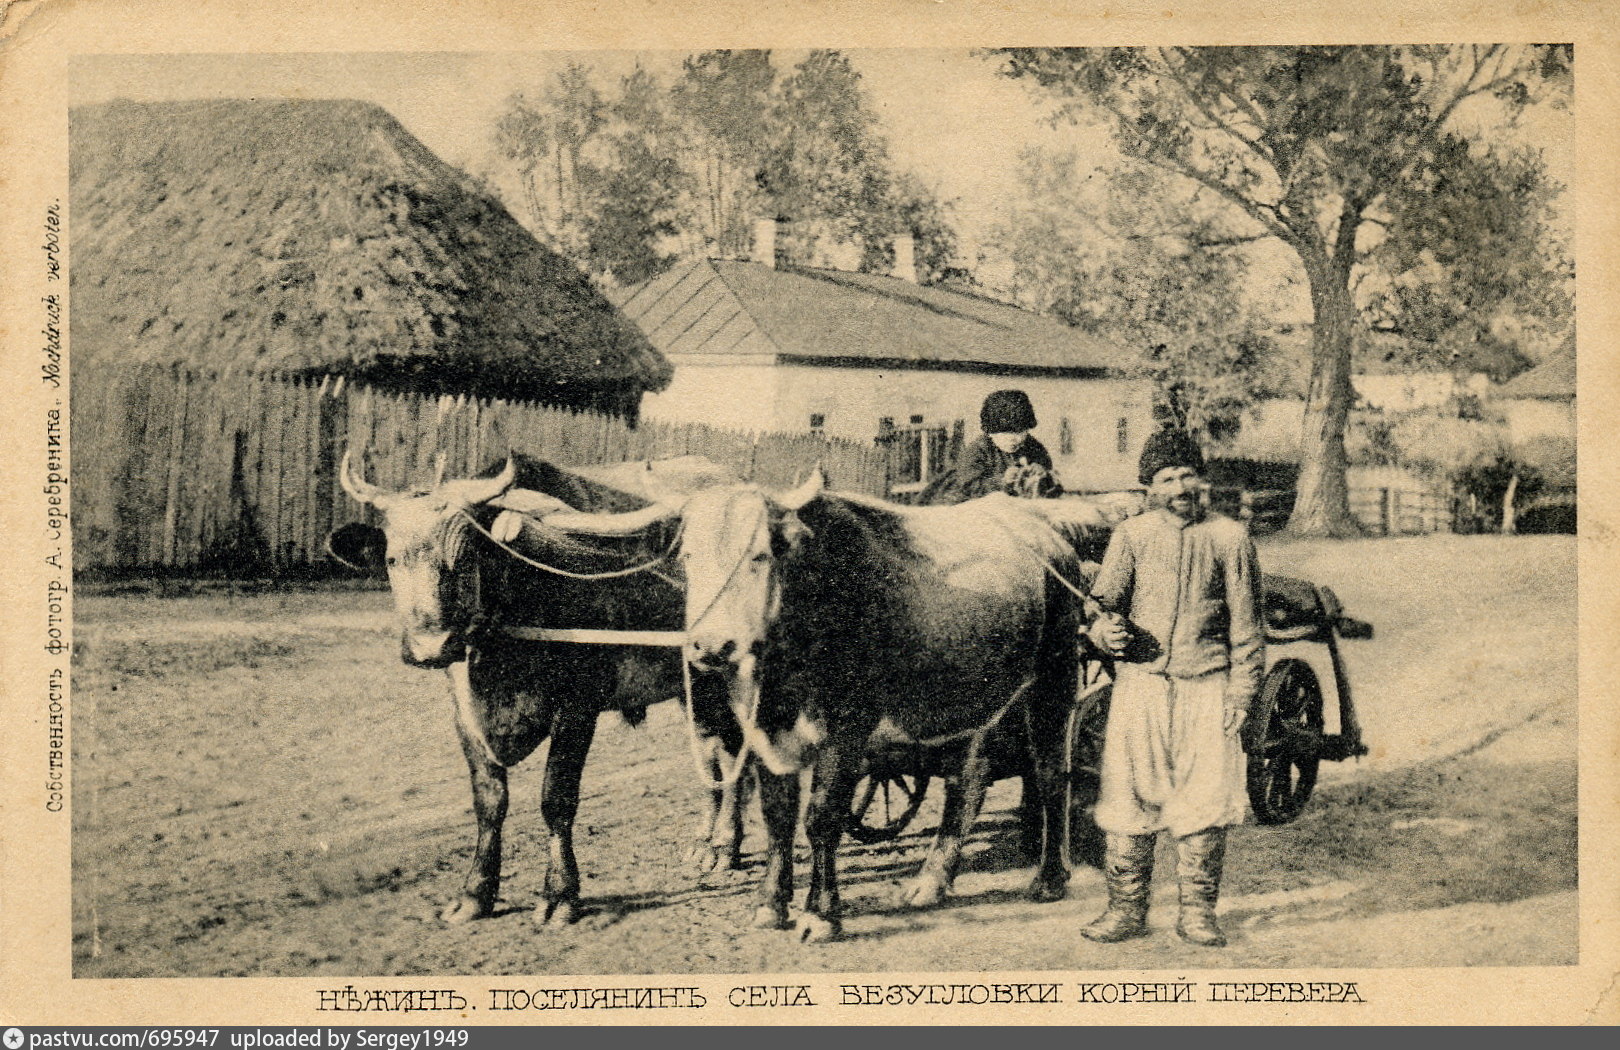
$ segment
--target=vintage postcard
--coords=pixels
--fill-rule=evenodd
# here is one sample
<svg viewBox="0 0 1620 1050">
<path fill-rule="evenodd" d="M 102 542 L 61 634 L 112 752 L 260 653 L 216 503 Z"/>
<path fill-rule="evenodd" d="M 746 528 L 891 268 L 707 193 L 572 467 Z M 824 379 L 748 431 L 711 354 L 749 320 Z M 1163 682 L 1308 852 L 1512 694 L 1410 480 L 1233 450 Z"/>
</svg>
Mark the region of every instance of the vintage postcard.
<svg viewBox="0 0 1620 1050">
<path fill-rule="evenodd" d="M 7 3 L 0 23 L 6 536 L 0 799 L 0 1025 L 303 1025 L 340 1047 L 356 1028 L 427 1027 L 444 1046 L 473 1026 L 559 1024 L 1613 1024 L 1618 1018 L 1614 486 L 1603 467 L 1616 426 L 1615 5 L 1603 0 L 1505 14 L 1437 3 L 1332 6 L 916 2 L 424 5 L 51 0 Z"/>
</svg>

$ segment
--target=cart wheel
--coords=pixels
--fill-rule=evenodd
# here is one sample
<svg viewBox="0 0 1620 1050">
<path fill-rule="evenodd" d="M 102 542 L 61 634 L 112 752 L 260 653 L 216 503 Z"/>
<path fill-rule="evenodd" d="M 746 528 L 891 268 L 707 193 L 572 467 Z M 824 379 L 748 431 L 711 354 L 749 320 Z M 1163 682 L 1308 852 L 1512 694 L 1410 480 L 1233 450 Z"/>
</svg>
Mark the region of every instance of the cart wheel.
<svg viewBox="0 0 1620 1050">
<path fill-rule="evenodd" d="M 1289 822 L 1299 815 L 1309 799 L 1316 782 L 1324 723 L 1323 701 L 1318 679 L 1308 663 L 1288 657 L 1274 664 L 1265 679 L 1254 711 L 1265 722 L 1253 726 L 1246 749 L 1248 753 L 1247 791 L 1259 824 L 1275 825 Z"/>
<path fill-rule="evenodd" d="M 1092 812 L 1100 793 L 1102 752 L 1112 687 L 1109 682 L 1081 697 L 1069 715 L 1064 760 L 1066 795 L 1067 852 L 1070 863 L 1101 867 L 1105 834 L 1094 823 Z"/>
<path fill-rule="evenodd" d="M 863 844 L 871 844 L 893 840 L 900 835 L 920 809 L 930 780 L 929 775 L 874 770 L 863 776 L 856 786 L 846 830 L 852 839 Z"/>
</svg>

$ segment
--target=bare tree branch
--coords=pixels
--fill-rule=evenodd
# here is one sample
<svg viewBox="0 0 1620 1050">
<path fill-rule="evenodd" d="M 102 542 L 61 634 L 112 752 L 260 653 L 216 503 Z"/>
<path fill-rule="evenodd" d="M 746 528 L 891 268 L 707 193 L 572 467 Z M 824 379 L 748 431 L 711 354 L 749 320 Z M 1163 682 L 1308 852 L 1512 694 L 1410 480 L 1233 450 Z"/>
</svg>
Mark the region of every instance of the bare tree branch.
<svg viewBox="0 0 1620 1050">
<path fill-rule="evenodd" d="M 1161 60 L 1171 82 L 1177 86 L 1189 103 L 1209 120 L 1210 129 L 1222 132 L 1268 163 L 1273 163 L 1274 159 L 1270 149 L 1259 136 L 1251 138 L 1242 134 L 1235 125 L 1219 116 L 1207 103 L 1194 86 L 1189 84 L 1184 74 L 1185 62 L 1178 68 L 1165 49 L 1159 49 Z M 1185 49 L 1170 49 L 1183 56 Z M 1226 95 L 1223 84 L 1222 96 Z"/>
<path fill-rule="evenodd" d="M 1141 159 L 1163 169 L 1188 178 L 1212 190 L 1243 210 L 1272 234 L 1291 244 L 1298 244 L 1298 234 L 1277 218 L 1275 206 L 1253 199 L 1170 153 L 1137 128 L 1127 115 L 1111 102 L 1103 102 L 1104 106 L 1113 117 L 1121 131 L 1135 140 L 1143 151 Z"/>
</svg>

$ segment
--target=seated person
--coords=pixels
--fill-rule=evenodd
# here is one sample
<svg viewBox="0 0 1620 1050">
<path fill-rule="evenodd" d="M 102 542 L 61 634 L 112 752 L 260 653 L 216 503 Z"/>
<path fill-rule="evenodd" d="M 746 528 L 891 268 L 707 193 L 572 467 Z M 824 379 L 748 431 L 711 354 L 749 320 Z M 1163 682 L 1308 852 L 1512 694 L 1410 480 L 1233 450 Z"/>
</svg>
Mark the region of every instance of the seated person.
<svg viewBox="0 0 1620 1050">
<path fill-rule="evenodd" d="M 1052 460 L 1044 445 L 1030 434 L 1037 421 L 1029 396 L 1019 389 L 993 391 L 981 405 L 980 418 L 984 433 L 965 447 L 956 467 L 934 480 L 923 492 L 918 503 L 932 505 L 956 504 L 995 492 L 1031 497 L 1056 497 L 1063 491 L 1053 472 Z"/>
</svg>

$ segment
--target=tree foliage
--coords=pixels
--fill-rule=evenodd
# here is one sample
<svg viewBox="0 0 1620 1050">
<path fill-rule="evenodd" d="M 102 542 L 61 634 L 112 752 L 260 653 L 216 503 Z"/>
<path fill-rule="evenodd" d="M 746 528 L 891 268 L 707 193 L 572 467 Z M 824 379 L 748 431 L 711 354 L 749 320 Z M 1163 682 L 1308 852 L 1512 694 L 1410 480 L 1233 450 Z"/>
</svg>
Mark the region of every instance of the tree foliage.
<svg viewBox="0 0 1620 1050">
<path fill-rule="evenodd" d="M 1302 533 L 1345 534 L 1356 531 L 1347 503 L 1344 434 L 1351 402 L 1350 365 L 1356 334 L 1372 319 L 1407 326 L 1414 338 L 1439 339 L 1448 325 L 1479 323 L 1490 294 L 1516 267 L 1548 266 L 1539 242 L 1523 238 L 1536 193 L 1548 191 L 1539 169 L 1490 145 L 1481 123 L 1500 126 L 1543 100 L 1560 104 L 1569 97 L 1573 50 L 1563 45 L 1398 46 L 1002 49 L 1003 73 L 1039 84 L 1054 99 L 1056 120 L 1104 121 L 1123 154 L 1202 188 L 1223 203 L 1248 234 L 1275 239 L 1292 250 L 1309 288 L 1314 318 L 1312 364 L 1303 434 L 1300 488 L 1291 527 Z M 1470 195 L 1483 189 L 1493 206 L 1469 212 Z M 1488 251 L 1502 252 L 1505 262 L 1477 257 Z"/>
<path fill-rule="evenodd" d="M 1073 151 L 1050 153 L 1029 149 L 1020 158 L 1021 191 L 992 240 L 1014 263 L 1014 295 L 1021 303 L 1137 351 L 1136 368 L 1154 381 L 1160 403 L 1183 427 L 1217 442 L 1235 435 L 1245 415 L 1267 391 L 1263 369 L 1274 349 L 1242 293 L 1245 262 L 1242 251 L 1252 239 L 1236 233 L 1220 209 L 1210 209 L 1202 188 L 1181 186 L 1151 168 L 1082 173 L 1082 159 Z"/>
<path fill-rule="evenodd" d="M 926 280 L 948 276 L 955 245 L 945 205 L 913 176 L 896 171 L 874 110 L 849 59 L 838 51 L 816 50 L 781 75 L 767 50 L 716 50 L 690 55 L 671 84 L 639 68 L 606 97 L 595 90 L 587 67 L 571 65 L 535 96 L 514 95 L 493 128 L 496 151 L 530 226 L 593 273 L 623 284 L 641 281 L 666 269 L 680 252 L 735 258 L 750 256 L 754 220 L 771 216 L 792 220 L 792 238 L 781 246 L 795 264 L 826 265 L 835 261 L 881 272 L 893 265 L 893 241 L 902 232 L 914 235 L 919 270 Z"/>
</svg>

